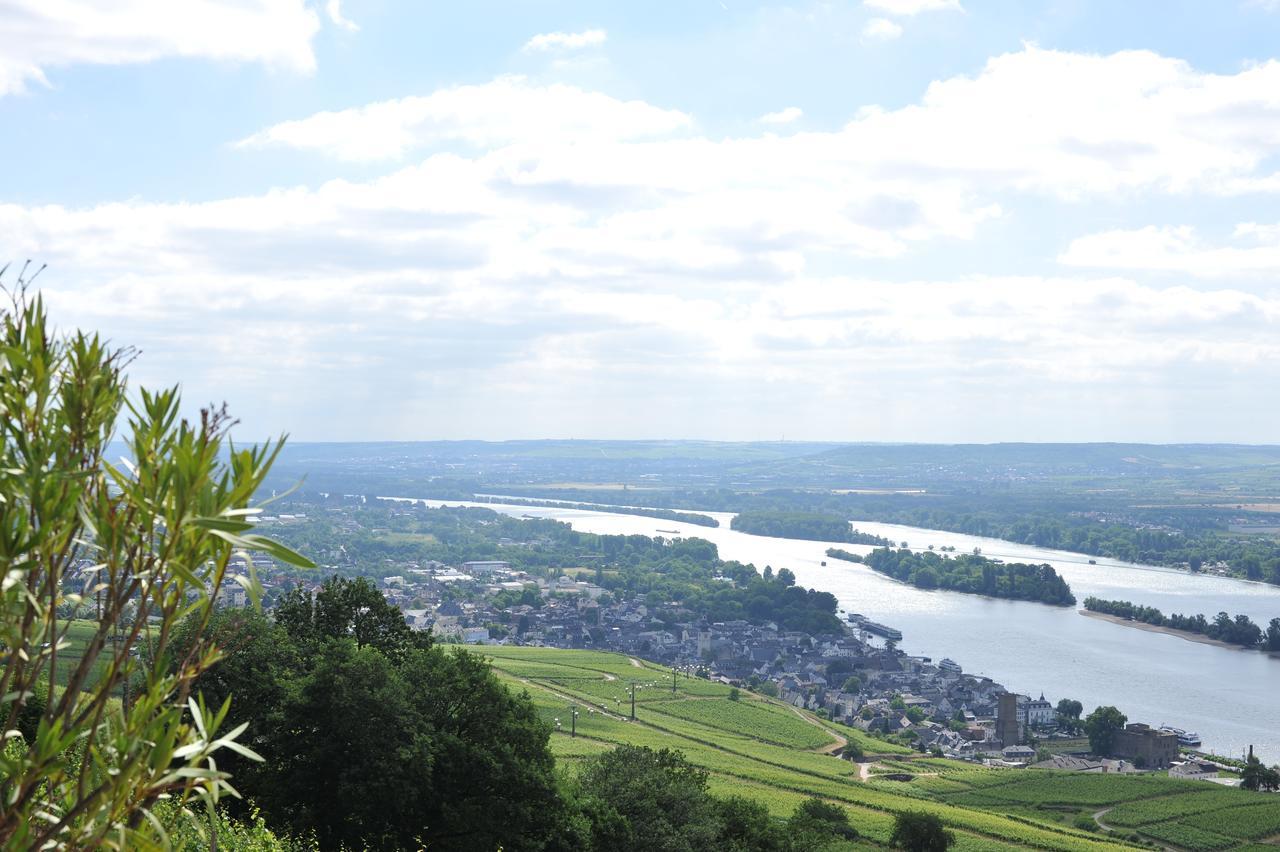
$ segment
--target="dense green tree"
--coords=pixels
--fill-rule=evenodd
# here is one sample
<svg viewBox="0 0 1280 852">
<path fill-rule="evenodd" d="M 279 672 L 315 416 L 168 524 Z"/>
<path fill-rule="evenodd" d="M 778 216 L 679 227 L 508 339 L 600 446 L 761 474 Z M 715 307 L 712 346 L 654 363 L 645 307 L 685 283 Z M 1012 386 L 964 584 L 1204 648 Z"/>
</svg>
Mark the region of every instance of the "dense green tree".
<svg viewBox="0 0 1280 852">
<path fill-rule="evenodd" d="M 413 646 L 430 646 L 431 634 L 413 631 L 409 628 L 401 611 L 389 603 L 378 588 L 365 577 L 347 578 L 335 575 L 327 580 L 317 592 L 313 593 L 299 588 L 286 593 L 280 600 L 275 610 L 275 619 L 289 634 L 304 652 L 319 647 L 328 639 L 350 637 L 358 647 L 371 646 L 392 657 L 398 657 Z"/>
<path fill-rule="evenodd" d="M 591 817 L 594 848 L 598 850 L 641 848 L 655 852 L 698 852 L 714 848 L 724 828 L 717 804 L 707 791 L 707 772 L 687 762 L 681 753 L 667 749 L 657 751 L 644 747 L 623 745 L 595 759 L 583 771 L 579 779 L 580 797 L 583 809 Z"/>
<path fill-rule="evenodd" d="M 911 852 L 943 852 L 955 843 L 955 835 L 950 831 L 945 829 L 940 819 L 936 815 L 924 812 L 907 811 L 898 814 L 895 818 L 894 830 L 890 838 L 890 845 Z"/>
<path fill-rule="evenodd" d="M 1128 718 L 1116 708 L 1112 706 L 1100 706 L 1087 716 L 1083 725 L 1089 740 L 1092 753 L 1099 756 L 1109 756 L 1113 750 L 1115 733 L 1124 728 Z"/>
<path fill-rule="evenodd" d="M 1073 605 L 1076 601 L 1067 584 L 1049 564 L 1035 565 L 1016 563 L 999 563 L 977 554 L 963 554 L 953 557 L 931 552 L 916 553 L 906 549 L 878 548 L 862 558 L 862 562 L 878 572 L 923 589 L 942 589 L 1014 599 L 1035 601 L 1061 606 Z"/>
<path fill-rule="evenodd" d="M 796 848 L 772 818 L 767 807 L 760 801 L 739 796 L 730 796 L 717 801 L 718 817 L 721 825 L 715 849 L 725 852 L 787 852 Z"/>
<path fill-rule="evenodd" d="M 263 763 L 235 767 L 238 790 L 260 806 L 272 824 L 299 836 L 312 835 L 326 848 L 400 849 L 426 844 L 441 851 L 481 848 L 542 849 L 560 835 L 567 818 L 555 783 L 548 730 L 526 698 L 509 692 L 481 658 L 405 636 L 386 615 L 361 622 L 354 606 L 365 592 L 359 585 L 330 581 L 316 596 L 293 595 L 293 612 L 276 623 L 256 613 L 220 611 L 203 632 L 226 641 L 230 653 L 198 681 L 212 696 L 233 696 L 236 719 L 250 722 L 250 742 L 267 760 Z M 381 602 L 386 611 L 399 617 L 398 610 Z"/>
<path fill-rule="evenodd" d="M 790 848 L 794 850 L 821 850 L 837 845 L 842 846 L 848 841 L 856 840 L 859 836 L 858 831 L 850 825 L 848 816 L 844 809 L 819 798 L 809 798 L 800 804 L 787 822 L 787 835 Z"/>
<path fill-rule="evenodd" d="M 260 784 L 242 786 L 242 791 L 260 804 L 272 825 L 285 825 L 297 833 L 312 832 L 323 848 L 399 849 L 418 842 L 426 827 L 426 799 L 437 793 L 432 782 L 432 753 L 430 735 L 412 703 L 409 686 L 387 657 L 372 647 L 358 648 L 350 641 L 331 641 L 316 656 L 315 668 L 302 679 L 296 696 L 286 703 L 276 740 L 263 747 L 268 769 Z"/>
</svg>

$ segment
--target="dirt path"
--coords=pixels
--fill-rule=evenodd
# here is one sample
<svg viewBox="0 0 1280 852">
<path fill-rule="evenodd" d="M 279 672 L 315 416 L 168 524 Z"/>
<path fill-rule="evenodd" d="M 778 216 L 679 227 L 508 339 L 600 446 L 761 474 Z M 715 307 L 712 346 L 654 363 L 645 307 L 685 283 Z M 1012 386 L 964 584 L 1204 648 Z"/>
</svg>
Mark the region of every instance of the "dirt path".
<svg viewBox="0 0 1280 852">
<path fill-rule="evenodd" d="M 1118 829 L 1102 821 L 1102 818 L 1116 806 L 1111 806 L 1098 811 L 1092 814 L 1093 819 L 1103 830 L 1120 834 L 1126 834 L 1133 829 Z M 1169 852 L 1182 852 L 1181 847 L 1173 846 L 1163 843 L 1158 843 L 1158 847 Z M 1140 828 L 1136 831 L 1141 834 Z"/>
<path fill-rule="evenodd" d="M 644 668 L 643 664 L 637 659 L 633 657 L 628 657 L 629 660 L 632 666 L 639 668 Z"/>
<path fill-rule="evenodd" d="M 834 743 L 814 749 L 819 753 L 831 754 L 841 750 L 848 745 L 848 739 L 836 731 L 824 725 L 817 720 L 809 717 L 802 713 L 798 708 L 791 706 L 790 709 L 800 718 L 806 722 L 815 726 L 836 740 Z"/>
</svg>

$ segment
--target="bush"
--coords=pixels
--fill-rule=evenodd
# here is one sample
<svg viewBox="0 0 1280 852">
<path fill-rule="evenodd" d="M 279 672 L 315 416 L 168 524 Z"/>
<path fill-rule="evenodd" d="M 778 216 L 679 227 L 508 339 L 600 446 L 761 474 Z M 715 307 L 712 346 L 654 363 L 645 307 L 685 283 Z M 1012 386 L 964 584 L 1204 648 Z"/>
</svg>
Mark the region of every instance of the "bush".
<svg viewBox="0 0 1280 852">
<path fill-rule="evenodd" d="M 939 817 L 931 813 L 909 811 L 897 814 L 893 832 L 890 838 L 890 845 L 911 852 L 943 852 L 956 842 L 953 833 L 945 829 Z"/>
<path fill-rule="evenodd" d="M 207 706 L 193 690 L 193 682 L 218 659 L 219 647 L 205 639 L 181 650 L 173 645 L 173 628 L 184 615 L 207 623 L 223 583 L 239 584 L 256 603 L 263 593 L 251 566 L 240 576 L 232 555 L 253 551 L 306 568 L 311 563 L 289 550 L 250 532 L 254 497 L 282 445 L 243 449 L 229 446 L 230 417 L 222 410 L 203 410 L 195 422 L 182 419 L 179 390 L 145 391 L 127 402 L 124 369 L 133 353 L 108 347 L 99 337 L 80 332 L 61 339 L 51 330 L 41 299 L 28 299 L 21 279 L 9 310 L 0 315 L 0 570 L 0 645 L 10 650 L 0 707 L 5 728 L 35 733 L 0 758 L 0 846 L 5 849 L 135 847 L 165 846 L 165 838 L 197 801 L 211 811 L 231 787 L 217 765 L 227 752 L 253 753 L 236 740 L 244 728 L 223 731 L 229 705 Z M 105 459 L 120 421 L 126 425 L 113 454 L 129 458 L 117 467 Z M 68 618 L 78 613 L 95 616 L 91 621 Z"/>
</svg>

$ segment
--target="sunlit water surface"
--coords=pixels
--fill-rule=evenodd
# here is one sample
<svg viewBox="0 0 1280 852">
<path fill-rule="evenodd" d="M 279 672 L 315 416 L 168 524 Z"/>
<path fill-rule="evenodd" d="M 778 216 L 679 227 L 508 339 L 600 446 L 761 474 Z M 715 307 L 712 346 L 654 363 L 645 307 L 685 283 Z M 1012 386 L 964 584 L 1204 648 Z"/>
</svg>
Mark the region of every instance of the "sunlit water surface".
<svg viewBox="0 0 1280 852">
<path fill-rule="evenodd" d="M 1266 760 L 1280 760 L 1280 659 L 1259 652 L 1216 647 L 1083 616 L 1077 610 L 952 592 L 919 590 L 888 579 L 859 564 L 826 558 L 828 546 L 866 554 L 872 547 L 755 536 L 728 529 L 731 513 L 704 512 L 720 520 L 720 528 L 707 528 L 661 519 L 584 510 L 425 500 L 430 505 L 476 505 L 513 515 L 557 519 L 580 531 L 603 534 L 670 535 L 669 529 L 715 542 L 722 558 L 792 570 L 800 584 L 833 593 L 844 610 L 859 613 L 903 631 L 902 649 L 911 654 L 954 659 L 969 673 L 986 675 L 1021 693 L 1082 700 L 1086 708 L 1114 703 L 1134 721 L 1172 725 L 1200 733 L 1206 750 L 1237 756 L 1251 744 Z M 1245 613 L 1262 626 L 1280 614 L 1280 587 L 1098 558 L 1095 566 L 1085 556 L 981 537 L 857 520 L 857 529 L 908 543 L 913 550 L 946 545 L 1004 560 L 1050 564 L 1068 581 L 1079 601 L 1091 595 L 1154 606 L 1167 613 Z"/>
</svg>

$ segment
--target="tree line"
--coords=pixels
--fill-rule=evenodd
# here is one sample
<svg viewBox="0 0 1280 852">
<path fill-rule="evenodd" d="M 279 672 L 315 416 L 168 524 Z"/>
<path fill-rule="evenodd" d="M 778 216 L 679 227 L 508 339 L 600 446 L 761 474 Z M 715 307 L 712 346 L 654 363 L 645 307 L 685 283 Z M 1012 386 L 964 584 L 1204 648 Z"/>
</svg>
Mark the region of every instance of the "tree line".
<svg viewBox="0 0 1280 852">
<path fill-rule="evenodd" d="M 832 541 L 879 546 L 892 546 L 893 542 L 886 538 L 850 528 L 850 522 L 842 516 L 815 512 L 768 510 L 743 511 L 733 518 L 730 525 L 731 529 L 750 534 L 783 538 L 824 541 Z"/>
<path fill-rule="evenodd" d="M 942 589 L 1009 599 L 1039 602 L 1057 606 L 1072 606 L 1076 600 L 1065 580 L 1048 564 L 1001 563 L 974 553 L 947 557 L 931 551 L 918 553 L 906 549 L 878 548 L 859 560 L 877 572 L 922 589 Z M 826 553 L 836 558 L 847 558 L 843 551 L 832 549 Z"/>
<path fill-rule="evenodd" d="M 1233 617 L 1226 612 L 1219 612 L 1211 621 L 1202 614 L 1191 615 L 1173 614 L 1166 616 L 1157 608 L 1119 600 L 1106 600 L 1091 596 L 1085 599 L 1084 605 L 1087 610 L 1204 636 L 1211 639 L 1241 646 L 1269 651 L 1280 651 L 1280 617 L 1271 619 L 1265 631 L 1245 614 L 1238 614 Z"/>
</svg>

